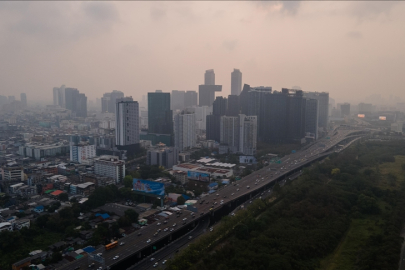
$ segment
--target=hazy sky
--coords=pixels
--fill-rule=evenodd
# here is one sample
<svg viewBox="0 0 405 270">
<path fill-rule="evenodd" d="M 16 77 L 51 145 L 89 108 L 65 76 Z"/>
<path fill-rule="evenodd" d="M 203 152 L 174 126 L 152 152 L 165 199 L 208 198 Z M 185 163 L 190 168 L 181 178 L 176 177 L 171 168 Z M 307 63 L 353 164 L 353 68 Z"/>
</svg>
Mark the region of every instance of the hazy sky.
<svg viewBox="0 0 405 270">
<path fill-rule="evenodd" d="M 275 88 L 299 86 L 306 91 L 326 91 L 339 101 L 380 93 L 385 97 L 392 95 L 405 99 L 405 2 L 341 2 L 318 2 L 234 1 L 219 2 L 197 1 L 164 2 L 150 1 L 118 2 L 71 2 L 59 1 L 39 2 L 24 1 L 20 2 L 0 2 L 0 95 L 17 95 L 26 91 L 29 100 L 39 99 L 52 101 L 52 87 L 63 85 L 77 88 L 92 100 L 106 92 L 117 89 L 138 100 L 146 93 L 158 89 L 165 91 L 178 90 L 198 90 L 198 85 L 203 83 L 205 69 L 215 69 L 216 83 L 223 85 L 223 95 L 230 95 L 230 79 L 233 68 L 239 68 L 243 74 L 243 82 L 255 86 L 271 86 Z"/>
</svg>

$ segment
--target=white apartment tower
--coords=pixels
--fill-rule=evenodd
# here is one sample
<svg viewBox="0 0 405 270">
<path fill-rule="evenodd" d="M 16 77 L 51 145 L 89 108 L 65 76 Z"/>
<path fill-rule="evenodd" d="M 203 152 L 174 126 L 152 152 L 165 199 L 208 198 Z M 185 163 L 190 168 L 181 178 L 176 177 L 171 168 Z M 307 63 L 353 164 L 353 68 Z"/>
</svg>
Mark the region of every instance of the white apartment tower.
<svg viewBox="0 0 405 270">
<path fill-rule="evenodd" d="M 196 143 L 196 120 L 194 112 L 189 114 L 184 112 L 180 114 L 174 116 L 174 124 L 175 147 L 180 151 L 181 151 L 195 147 Z"/>
<path fill-rule="evenodd" d="M 116 104 L 116 145 L 122 146 L 131 145 L 139 143 L 140 138 L 139 125 L 139 105 L 137 101 L 133 101 L 132 97 L 128 98 L 117 99 Z"/>
</svg>

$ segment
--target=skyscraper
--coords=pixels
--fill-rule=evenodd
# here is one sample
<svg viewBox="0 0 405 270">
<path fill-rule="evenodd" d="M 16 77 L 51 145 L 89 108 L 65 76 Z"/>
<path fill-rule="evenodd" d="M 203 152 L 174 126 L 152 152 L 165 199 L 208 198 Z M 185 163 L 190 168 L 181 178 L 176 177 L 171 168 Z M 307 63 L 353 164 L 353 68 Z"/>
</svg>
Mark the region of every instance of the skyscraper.
<svg viewBox="0 0 405 270">
<path fill-rule="evenodd" d="M 329 93 L 325 92 L 320 92 L 322 93 L 316 92 L 304 92 L 304 97 L 310 99 L 317 99 L 318 101 L 318 115 L 319 113 L 318 120 L 318 127 L 322 128 L 326 130 L 328 125 L 329 119 Z"/>
<path fill-rule="evenodd" d="M 53 90 L 53 105 L 59 105 L 59 89 L 58 87 L 54 87 Z"/>
<path fill-rule="evenodd" d="M 209 69 L 211 70 L 206 70 L 204 78 L 204 84 L 207 85 L 215 85 L 215 74 L 213 69 Z"/>
<path fill-rule="evenodd" d="M 340 108 L 341 114 L 342 117 L 347 116 L 351 115 L 350 114 L 350 104 L 348 103 L 343 103 L 345 104 L 341 104 Z"/>
<path fill-rule="evenodd" d="M 220 142 L 222 146 L 220 148 L 220 154 L 228 152 L 233 153 L 241 153 L 247 155 L 252 155 L 256 154 L 257 136 L 257 116 L 247 116 L 243 114 L 239 114 L 238 116 L 222 116 L 220 122 Z M 225 148 L 228 151 L 224 151 Z"/>
<path fill-rule="evenodd" d="M 27 107 L 27 97 L 25 93 L 21 93 L 20 95 L 20 99 L 22 103 L 23 107 Z"/>
<path fill-rule="evenodd" d="M 173 134 L 173 121 L 172 112 L 170 109 L 170 93 L 164 93 L 158 90 L 155 92 L 148 93 L 148 133 L 161 134 Z"/>
<path fill-rule="evenodd" d="M 81 94 L 77 89 L 73 88 L 65 88 L 65 103 L 66 109 L 68 109 L 72 111 L 76 116 L 77 117 L 87 117 L 87 98 L 85 94 Z"/>
<path fill-rule="evenodd" d="M 239 69 L 234 69 L 234 70 L 231 74 L 231 94 L 234 95 L 239 96 L 240 92 L 241 94 L 242 84 L 242 74 Z"/>
<path fill-rule="evenodd" d="M 289 95 L 287 109 L 288 116 L 287 117 L 287 136 L 290 141 L 302 142 L 300 141 L 305 137 L 305 115 L 306 99 L 304 99 L 302 90 L 296 90 L 295 93 L 290 94 L 289 89 L 283 88 L 282 91 L 283 94 Z"/>
<path fill-rule="evenodd" d="M 195 147 L 196 143 L 196 121 L 194 113 L 187 113 L 183 111 L 181 114 L 175 115 L 174 120 L 174 127 L 175 147 L 180 151 L 181 151 Z"/>
<path fill-rule="evenodd" d="M 10 103 L 14 101 L 15 101 L 15 96 L 8 96 L 8 102 Z"/>
<path fill-rule="evenodd" d="M 172 90 L 171 97 L 171 110 L 175 111 L 176 110 L 183 110 L 185 107 L 185 91 Z"/>
<path fill-rule="evenodd" d="M 218 96 L 213 103 L 213 115 L 218 115 L 222 116 L 226 114 L 227 110 L 227 98 L 221 97 L 223 96 Z"/>
<path fill-rule="evenodd" d="M 228 98 L 228 104 L 227 111 L 226 115 L 229 116 L 236 116 L 240 113 L 239 96 L 235 95 L 229 95 Z"/>
<path fill-rule="evenodd" d="M 305 131 L 309 137 L 313 137 L 315 140 L 318 139 L 318 100 L 314 99 L 306 99 L 305 118 Z"/>
<path fill-rule="evenodd" d="M 221 92 L 222 90 L 222 85 L 199 85 L 199 106 L 212 106 L 213 103 L 215 99 L 215 92 Z"/>
<path fill-rule="evenodd" d="M 115 128 L 116 136 L 116 145 L 120 146 L 124 146 L 131 145 L 139 143 L 140 138 L 139 125 L 139 103 L 128 97 L 126 98 L 117 99 L 116 108 L 116 130 Z"/>
<path fill-rule="evenodd" d="M 198 104 L 198 96 L 196 91 L 186 91 L 184 101 L 185 99 L 184 106 L 186 108 L 194 106 L 197 106 Z"/>
<path fill-rule="evenodd" d="M 116 113 L 116 100 L 124 97 L 124 93 L 120 91 L 116 90 L 113 90 L 113 91 L 109 93 L 105 93 L 101 99 L 101 106 L 102 112 Z"/>
</svg>

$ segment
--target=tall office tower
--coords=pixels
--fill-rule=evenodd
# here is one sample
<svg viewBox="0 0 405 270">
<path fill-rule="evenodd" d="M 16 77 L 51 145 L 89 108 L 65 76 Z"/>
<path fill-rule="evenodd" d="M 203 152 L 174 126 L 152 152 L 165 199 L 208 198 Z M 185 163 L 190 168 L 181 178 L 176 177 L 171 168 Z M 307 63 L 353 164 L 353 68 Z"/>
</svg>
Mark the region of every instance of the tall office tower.
<svg viewBox="0 0 405 270">
<path fill-rule="evenodd" d="M 239 149 L 240 131 L 240 125 L 239 116 L 222 116 L 220 120 L 220 143 L 225 146 L 230 153 L 237 153 Z"/>
<path fill-rule="evenodd" d="M 102 105 L 101 103 L 102 108 L 102 112 L 116 113 L 116 100 L 124 97 L 124 93 L 120 91 L 116 90 L 113 90 L 113 91 L 109 93 L 105 93 L 102 98 Z"/>
<path fill-rule="evenodd" d="M 87 98 L 85 94 L 81 94 L 76 88 L 65 88 L 65 95 L 64 97 L 66 109 L 68 109 L 78 117 L 87 117 Z"/>
<path fill-rule="evenodd" d="M 213 105 L 213 111 L 212 115 L 207 115 L 206 118 L 206 139 L 209 140 L 213 140 L 217 142 L 221 141 L 220 140 L 220 122 L 221 116 L 222 116 L 226 115 L 227 109 L 227 99 L 222 97 L 217 97 L 214 102 Z"/>
<path fill-rule="evenodd" d="M 318 139 L 318 100 L 314 99 L 306 99 L 305 118 L 305 131 L 307 135 L 306 137 L 308 137 L 312 138 L 316 140 Z"/>
<path fill-rule="evenodd" d="M 8 99 L 7 96 L 0 95 L 0 105 L 3 105 L 8 103 Z"/>
<path fill-rule="evenodd" d="M 170 109 L 170 93 L 164 93 L 160 90 L 156 90 L 156 92 L 148 93 L 148 133 L 159 134 L 173 134 L 173 121 L 172 112 Z"/>
<path fill-rule="evenodd" d="M 54 87 L 53 90 L 53 105 L 59 105 L 59 89 L 58 87 Z"/>
<path fill-rule="evenodd" d="M 198 104 L 198 95 L 196 91 L 186 91 L 185 94 L 185 98 L 184 107 L 186 108 L 199 105 Z"/>
<path fill-rule="evenodd" d="M 206 116 L 212 114 L 212 106 L 199 106 L 197 107 L 191 108 L 191 110 L 194 109 L 196 120 L 197 126 L 197 130 L 206 130 Z"/>
<path fill-rule="evenodd" d="M 242 88 L 242 74 L 239 69 L 234 69 L 234 70 L 231 74 L 231 94 L 234 95 L 239 96 L 241 92 Z"/>
<path fill-rule="evenodd" d="M 221 96 L 217 97 L 213 103 L 213 115 L 218 115 L 222 116 L 226 114 L 227 110 L 227 98 L 225 98 Z"/>
<path fill-rule="evenodd" d="M 116 108 L 116 127 L 115 131 L 116 135 L 116 145 L 120 146 L 124 146 L 131 145 L 139 143 L 140 138 L 139 123 L 139 104 L 131 98 L 127 97 L 128 98 L 117 99 Z"/>
<path fill-rule="evenodd" d="M 101 98 L 96 98 L 96 105 L 97 111 L 100 107 L 101 109 L 102 103 L 101 102 Z"/>
<path fill-rule="evenodd" d="M 176 147 L 166 147 L 166 145 L 161 143 L 159 143 L 153 148 L 149 148 L 147 152 L 146 163 L 148 165 L 155 165 L 162 166 L 166 168 L 172 168 L 174 164 L 175 165 L 178 164 L 178 151 Z"/>
<path fill-rule="evenodd" d="M 239 152 L 244 154 L 245 155 L 255 155 L 256 153 L 257 141 L 257 132 L 258 128 L 257 123 L 257 116 L 246 116 L 242 114 L 239 115 L 240 128 L 240 132 L 239 139 L 240 137 L 239 148 Z"/>
<path fill-rule="evenodd" d="M 240 111 L 239 98 L 239 96 L 235 95 L 229 95 L 228 98 L 228 104 L 227 111 L 226 115 L 229 116 L 235 116 L 239 115 Z"/>
<path fill-rule="evenodd" d="M 25 93 L 21 93 L 20 96 L 20 100 L 23 106 L 23 107 L 27 107 L 27 97 Z"/>
<path fill-rule="evenodd" d="M 342 117 L 347 116 L 351 115 L 350 114 L 350 105 L 349 103 L 345 103 L 340 106 L 341 115 Z"/>
<path fill-rule="evenodd" d="M 306 100 L 303 96 L 303 90 L 295 90 L 295 93 L 289 93 L 290 90 L 286 88 L 282 88 L 282 93 L 289 96 L 288 100 L 287 111 L 287 137 L 289 141 L 300 142 L 305 138 L 305 114 Z"/>
<path fill-rule="evenodd" d="M 250 85 L 246 84 L 244 84 L 242 92 L 240 93 L 239 100 L 240 112 L 243 114 L 247 114 L 248 112 L 248 105 L 249 107 L 248 99 L 249 93 L 251 89 Z"/>
<path fill-rule="evenodd" d="M 215 85 L 215 74 L 213 69 L 209 69 L 211 70 L 206 70 L 204 78 L 204 85 Z"/>
<path fill-rule="evenodd" d="M 219 115 L 215 115 L 211 114 L 206 116 L 206 139 L 209 140 L 213 140 L 217 142 L 220 142 L 220 128 L 221 116 Z"/>
<path fill-rule="evenodd" d="M 212 106 L 213 103 L 215 99 L 215 92 L 221 92 L 222 90 L 222 85 L 199 85 L 199 106 Z"/>
<path fill-rule="evenodd" d="M 15 96 L 8 96 L 8 102 L 10 103 L 14 101 L 15 101 Z"/>
<path fill-rule="evenodd" d="M 325 92 L 320 92 L 322 93 L 316 92 L 305 92 L 303 97 L 310 99 L 317 99 L 318 101 L 318 108 L 319 106 L 318 114 L 319 112 L 318 121 L 318 126 L 323 129 L 326 130 L 328 125 L 329 119 L 329 93 Z"/>
<path fill-rule="evenodd" d="M 259 125 L 262 125 L 261 130 L 264 132 L 259 137 L 261 141 L 272 143 L 281 143 L 286 141 L 287 127 L 287 114 L 288 96 L 281 93 L 281 92 L 276 91 L 271 94 L 264 96 L 262 100 L 260 118 L 266 120 L 259 123 Z"/>
<path fill-rule="evenodd" d="M 183 110 L 185 107 L 185 91 L 172 90 L 171 97 L 171 109 L 172 111 L 179 110 Z"/>
<path fill-rule="evenodd" d="M 241 153 L 247 155 L 252 155 L 256 154 L 257 136 L 257 116 L 248 116 L 241 114 L 237 116 L 222 116 L 220 122 L 220 141 L 222 146 L 220 148 L 220 152 L 225 153 L 227 152 L 232 153 Z"/>
<path fill-rule="evenodd" d="M 183 151 L 192 148 L 196 146 L 196 125 L 195 114 L 193 113 L 190 114 L 183 111 L 181 114 L 175 115 L 174 120 L 174 128 L 175 146 L 179 151 Z"/>
</svg>

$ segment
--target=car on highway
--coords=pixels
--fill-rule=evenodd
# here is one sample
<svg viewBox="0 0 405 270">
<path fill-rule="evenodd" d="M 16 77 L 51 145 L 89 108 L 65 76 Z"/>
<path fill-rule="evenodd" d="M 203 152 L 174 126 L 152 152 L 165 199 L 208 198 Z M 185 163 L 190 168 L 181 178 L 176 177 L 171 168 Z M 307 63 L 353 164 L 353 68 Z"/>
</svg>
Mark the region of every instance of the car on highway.
<svg viewBox="0 0 405 270">
<path fill-rule="evenodd" d="M 163 230 L 164 232 L 168 231 L 168 228 L 166 228 Z"/>
<path fill-rule="evenodd" d="M 232 213 L 231 216 L 235 216 L 235 213 Z"/>
<path fill-rule="evenodd" d="M 214 228 L 212 226 L 210 229 L 210 232 L 212 232 Z"/>
<path fill-rule="evenodd" d="M 248 184 L 247 189 L 250 189 L 250 186 Z"/>
<path fill-rule="evenodd" d="M 98 253 L 97 256 L 102 256 L 102 253 Z"/>
<path fill-rule="evenodd" d="M 239 191 L 239 188 L 236 190 Z"/>
<path fill-rule="evenodd" d="M 119 255 L 115 255 L 117 256 L 113 257 L 113 260 L 117 260 L 119 257 Z"/>
<path fill-rule="evenodd" d="M 162 263 L 163 264 L 164 264 L 168 261 L 166 260 L 164 260 Z"/>
<path fill-rule="evenodd" d="M 189 236 L 188 239 L 191 240 L 192 238 L 192 236 Z"/>
<path fill-rule="evenodd" d="M 145 242 L 148 243 L 152 242 L 151 241 L 151 239 L 149 239 Z"/>
<path fill-rule="evenodd" d="M 156 259 L 152 257 L 150 260 L 150 261 L 154 261 Z"/>
<path fill-rule="evenodd" d="M 153 266 L 155 269 L 158 265 L 158 262 L 156 262 Z"/>
<path fill-rule="evenodd" d="M 176 225 L 176 223 L 174 223 L 173 226 L 174 228 Z"/>
<path fill-rule="evenodd" d="M 172 229 L 171 227 L 170 232 L 174 231 L 173 227 Z"/>
<path fill-rule="evenodd" d="M 121 242 L 120 245 L 121 246 L 125 244 L 125 242 Z"/>
<path fill-rule="evenodd" d="M 166 220 L 162 223 L 166 224 L 167 222 L 167 220 Z"/>
<path fill-rule="evenodd" d="M 90 263 L 92 264 L 89 264 L 88 268 L 91 268 L 95 266 L 95 263 Z"/>
<path fill-rule="evenodd" d="M 230 195 L 233 196 L 235 194 L 233 193 Z"/>
<path fill-rule="evenodd" d="M 183 221 L 186 221 L 187 219 L 188 218 L 184 218 Z"/>
<path fill-rule="evenodd" d="M 160 226 L 161 224 L 162 223 L 157 223 L 157 226 Z"/>
</svg>

